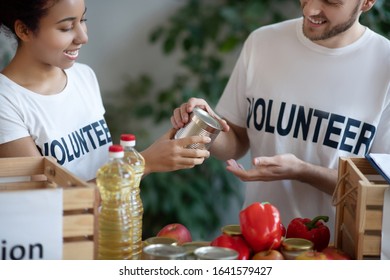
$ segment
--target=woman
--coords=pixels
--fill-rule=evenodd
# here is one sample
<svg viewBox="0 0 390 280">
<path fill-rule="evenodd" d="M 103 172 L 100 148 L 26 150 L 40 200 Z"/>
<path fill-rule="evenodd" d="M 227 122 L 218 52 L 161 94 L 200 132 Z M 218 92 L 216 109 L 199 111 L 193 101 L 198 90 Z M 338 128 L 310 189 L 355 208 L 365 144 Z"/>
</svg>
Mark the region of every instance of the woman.
<svg viewBox="0 0 390 280">
<path fill-rule="evenodd" d="M 0 28 L 13 35 L 18 43 L 16 53 L 12 60 L 0 73 L 0 157 L 41 156 L 54 156 L 60 164 L 80 178 L 90 181 L 94 179 L 98 168 L 108 160 L 108 146 L 112 144 L 110 133 L 104 118 L 104 109 L 97 80 L 93 70 L 87 66 L 76 62 L 80 49 L 88 40 L 86 22 L 86 9 L 84 0 L 0 0 Z M 185 149 L 187 145 L 198 142 L 205 143 L 209 142 L 211 138 L 199 136 L 176 140 L 172 140 L 175 130 L 170 130 L 142 153 L 146 162 L 145 174 L 189 168 L 202 163 L 209 155 L 209 151 Z"/>
</svg>

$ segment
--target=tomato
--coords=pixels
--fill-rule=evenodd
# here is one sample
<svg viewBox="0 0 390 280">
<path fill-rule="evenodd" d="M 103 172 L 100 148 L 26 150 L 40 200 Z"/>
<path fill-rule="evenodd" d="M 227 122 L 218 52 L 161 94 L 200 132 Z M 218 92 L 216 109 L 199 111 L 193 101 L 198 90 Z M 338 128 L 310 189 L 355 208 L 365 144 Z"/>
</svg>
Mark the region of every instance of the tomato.
<svg viewBox="0 0 390 280">
<path fill-rule="evenodd" d="M 255 202 L 250 205 L 241 211 L 239 215 L 240 225 L 243 237 L 247 242 L 255 253 L 266 250 L 277 249 L 280 247 L 282 238 L 282 230 L 280 216 L 278 209 L 270 203 L 265 203 Z"/>
<path fill-rule="evenodd" d="M 246 260 L 250 259 L 251 253 L 250 247 L 249 246 L 243 238 L 242 236 L 238 235 L 230 235 L 223 233 L 223 234 L 214 239 L 211 243 L 211 246 L 214 246 L 228 248 L 235 250 L 239 253 L 238 259 L 241 260 Z"/>
</svg>

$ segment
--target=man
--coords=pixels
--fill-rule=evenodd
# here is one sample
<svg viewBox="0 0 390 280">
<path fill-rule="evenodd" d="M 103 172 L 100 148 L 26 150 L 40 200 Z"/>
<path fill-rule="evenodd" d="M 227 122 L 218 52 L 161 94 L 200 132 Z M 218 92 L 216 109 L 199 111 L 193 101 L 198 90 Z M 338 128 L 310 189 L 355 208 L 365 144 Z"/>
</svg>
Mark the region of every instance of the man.
<svg viewBox="0 0 390 280">
<path fill-rule="evenodd" d="M 215 110 L 227 121 L 221 120 L 225 133 L 221 133 L 212 146 L 211 154 L 222 160 L 227 160 L 227 169 L 247 183 L 244 207 L 255 201 L 269 201 L 280 210 L 283 223 L 287 224 L 295 217 L 313 217 L 319 215 L 328 215 L 330 219 L 328 226 L 334 231 L 335 209 L 332 205 L 332 194 L 337 182 L 337 170 L 339 157 L 363 156 L 369 152 L 390 153 L 390 76 L 390 41 L 360 24 L 359 19 L 362 13 L 370 11 L 376 0 L 300 0 L 304 17 L 260 28 L 252 33 L 246 41 L 226 88 Z M 205 100 L 193 98 L 175 110 L 171 120 L 174 127 L 179 128 L 188 122 L 188 115 L 195 106 L 203 107 L 216 116 Z M 246 170 L 234 160 L 243 156 L 249 149 L 253 158 L 253 168 Z"/>
</svg>

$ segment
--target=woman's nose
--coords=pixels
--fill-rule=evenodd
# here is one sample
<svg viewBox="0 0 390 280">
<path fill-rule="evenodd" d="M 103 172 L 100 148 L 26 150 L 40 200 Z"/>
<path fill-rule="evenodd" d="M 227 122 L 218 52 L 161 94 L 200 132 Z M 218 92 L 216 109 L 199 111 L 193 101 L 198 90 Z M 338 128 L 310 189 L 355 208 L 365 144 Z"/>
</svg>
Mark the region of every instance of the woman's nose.
<svg viewBox="0 0 390 280">
<path fill-rule="evenodd" d="M 86 28 L 85 24 L 79 24 L 77 28 L 75 39 L 74 38 L 75 44 L 86 44 L 88 42 L 87 27 Z"/>
</svg>

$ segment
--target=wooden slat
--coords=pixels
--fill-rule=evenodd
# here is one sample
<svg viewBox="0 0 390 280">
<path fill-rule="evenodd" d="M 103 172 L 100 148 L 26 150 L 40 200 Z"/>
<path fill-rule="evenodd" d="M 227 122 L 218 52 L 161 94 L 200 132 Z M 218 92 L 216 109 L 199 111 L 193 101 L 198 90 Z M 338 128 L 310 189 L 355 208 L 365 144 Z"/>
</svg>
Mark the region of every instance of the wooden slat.
<svg viewBox="0 0 390 280">
<path fill-rule="evenodd" d="M 341 232 L 339 232 L 340 237 L 340 241 L 338 245 L 335 245 L 339 248 L 353 258 L 356 258 L 356 248 L 354 239 L 352 239 L 347 230 L 341 230 Z"/>
<path fill-rule="evenodd" d="M 93 241 L 85 240 L 87 241 L 68 242 L 64 243 L 63 248 L 63 259 L 66 260 L 90 260 L 94 259 L 94 245 Z"/>
<path fill-rule="evenodd" d="M 344 204 L 340 199 L 345 192 L 345 184 L 346 180 L 343 179 L 343 176 L 346 172 L 347 162 L 345 158 L 339 158 L 338 175 L 338 181 L 336 185 L 335 192 L 334 191 L 332 202 L 335 203 L 336 208 L 335 227 L 335 236 L 334 238 L 336 247 L 343 248 L 344 244 L 343 240 L 344 236 L 343 229 L 344 217 L 344 213 L 345 209 Z"/>
<path fill-rule="evenodd" d="M 28 176 L 42 174 L 44 173 L 44 157 L 14 157 L 12 158 L 0 158 L 0 177 Z"/>
<path fill-rule="evenodd" d="M 376 231 L 374 230 L 381 231 L 382 229 L 382 219 L 383 213 L 382 209 L 368 209 L 366 210 L 365 223 L 365 231 Z"/>
<path fill-rule="evenodd" d="M 57 163 L 50 158 L 45 158 L 44 165 L 44 174 L 48 177 L 48 181 L 55 182 L 59 185 L 59 186 L 64 187 L 87 186 L 88 184 L 84 181 L 76 177 L 71 173 L 57 164 Z"/>
<path fill-rule="evenodd" d="M 78 214 L 80 215 L 75 215 L 63 216 L 63 237 L 66 238 L 84 236 L 92 236 L 94 233 L 94 215 L 92 214 Z"/>
<path fill-rule="evenodd" d="M 388 186 L 390 185 L 379 184 L 381 185 L 373 184 L 365 184 L 361 183 L 363 188 L 368 188 L 367 193 L 366 199 L 367 205 L 374 206 L 383 206 L 384 198 L 384 193 Z"/>
<path fill-rule="evenodd" d="M 363 178 L 367 178 L 366 177 L 365 175 L 370 174 L 378 174 L 378 173 L 365 158 L 348 158 L 347 161 L 349 161 L 349 164 L 355 171 L 357 173 Z"/>
<path fill-rule="evenodd" d="M 362 242 L 363 245 L 362 250 L 362 258 L 365 256 L 380 256 L 381 248 L 381 236 L 379 235 L 364 235 Z"/>
<path fill-rule="evenodd" d="M 42 189 L 47 187 L 46 182 L 34 181 L 30 181 L 28 182 L 12 182 L 0 183 L 0 191 L 10 191 L 21 190 L 25 190 Z"/>
<path fill-rule="evenodd" d="M 357 238 L 356 234 L 355 225 L 355 216 L 347 209 L 344 210 L 343 223 L 343 230 L 347 232 L 350 236 L 355 243 L 356 238 Z"/>
<path fill-rule="evenodd" d="M 95 189 L 92 187 L 80 187 L 78 188 L 66 188 L 63 193 L 63 209 L 64 211 L 84 209 L 92 209 L 94 208 L 95 196 Z"/>
</svg>

